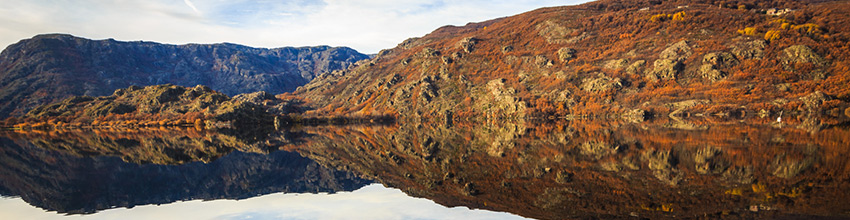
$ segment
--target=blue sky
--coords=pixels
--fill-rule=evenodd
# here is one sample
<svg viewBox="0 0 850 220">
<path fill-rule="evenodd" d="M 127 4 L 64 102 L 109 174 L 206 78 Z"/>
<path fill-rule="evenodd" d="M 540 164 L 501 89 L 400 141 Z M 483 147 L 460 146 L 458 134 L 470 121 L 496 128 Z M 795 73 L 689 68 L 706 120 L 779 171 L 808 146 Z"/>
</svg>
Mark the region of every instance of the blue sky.
<svg viewBox="0 0 850 220">
<path fill-rule="evenodd" d="M 382 49 L 393 47 L 405 39 L 424 35 L 441 26 L 448 25 L 459 25 L 512 15 L 543 7 L 580 4 L 588 0 L 500 0 L 492 1 L 476 0 L 454 1 L 392 0 L 370 0 L 360 1 L 338 0 L 286 0 L 282 1 L 262 0 L 146 0 L 142 1 L 124 0 L 0 0 L 0 46 L 5 46 L 41 33 L 66 33 L 93 39 L 113 38 L 117 40 L 132 41 L 141 40 L 175 44 L 228 42 L 257 47 L 310 46 L 319 45 L 348 46 L 365 53 L 375 53 Z"/>
</svg>

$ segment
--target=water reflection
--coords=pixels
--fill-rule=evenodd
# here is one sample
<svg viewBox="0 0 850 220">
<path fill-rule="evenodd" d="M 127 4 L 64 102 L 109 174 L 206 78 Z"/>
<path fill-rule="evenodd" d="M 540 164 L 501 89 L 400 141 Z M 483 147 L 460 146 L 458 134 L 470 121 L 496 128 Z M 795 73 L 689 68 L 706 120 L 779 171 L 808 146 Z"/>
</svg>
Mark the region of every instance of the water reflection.
<svg viewBox="0 0 850 220">
<path fill-rule="evenodd" d="M 197 199 L 239 199 L 277 192 L 330 192 L 355 190 L 373 181 L 398 189 L 408 195 L 427 199 L 448 207 L 460 206 L 511 213 L 538 219 L 590 218 L 711 218 L 850 217 L 850 161 L 850 132 L 847 128 L 786 126 L 756 122 L 752 124 L 736 121 L 705 122 L 676 120 L 660 121 L 638 123 L 599 121 L 565 121 L 554 123 L 493 123 L 444 125 L 407 123 L 391 126 L 334 126 L 298 127 L 272 134 L 255 134 L 250 138 L 206 131 L 188 130 L 184 131 L 134 130 L 105 131 L 7 132 L 2 135 L 0 194 L 19 196 L 33 205 L 62 213 L 89 213 L 115 206 L 122 207 Z"/>
<path fill-rule="evenodd" d="M 330 194 L 275 193 L 242 200 L 222 200 L 208 201 L 194 200 L 162 205 L 150 205 L 138 206 L 131 209 L 111 209 L 88 215 L 62 216 L 37 210 L 16 199 L 0 199 L 0 212 L 4 219 L 66 219 L 73 218 L 96 219 L 120 219 L 124 220 L 139 219 L 458 219 L 477 220 L 496 219 L 500 220 L 513 219 L 525 219 L 515 215 L 484 210 L 471 210 L 463 207 L 447 208 L 426 199 L 411 198 L 399 190 L 387 188 L 376 183 L 353 191 Z"/>
<path fill-rule="evenodd" d="M 733 122 L 714 124 L 693 124 L 701 129 L 683 129 L 670 122 L 653 122 L 638 124 L 622 124 L 618 122 L 598 122 L 568 121 L 559 123 L 536 125 L 525 123 L 498 123 L 445 126 L 420 124 L 404 124 L 394 127 L 375 127 L 361 126 L 304 128 L 303 132 L 314 135 L 298 152 L 325 165 L 359 173 L 414 196 L 427 198 L 447 206 L 463 206 L 509 212 L 538 219 L 644 217 L 652 218 L 711 217 L 759 217 L 850 216 L 850 167 L 847 160 L 850 155 L 850 131 L 840 128 L 820 128 L 816 133 L 805 129 L 772 127 L 768 125 L 749 125 Z"/>
<path fill-rule="evenodd" d="M 159 133 L 155 131 L 104 131 L 90 132 L 68 131 L 64 133 L 5 133 L 0 139 L 0 195 L 19 197 L 31 205 L 47 210 L 70 214 L 93 213 L 99 210 L 150 204 L 163 204 L 186 200 L 243 199 L 276 192 L 305 192 L 309 193 L 347 191 L 358 189 L 372 182 L 349 173 L 326 168 L 293 152 L 279 151 L 263 154 L 252 152 L 257 147 L 249 143 L 234 143 L 237 139 L 219 134 L 173 131 Z M 183 163 L 178 165 L 142 164 L 137 163 Z M 93 157 L 79 157 L 86 154 Z"/>
</svg>

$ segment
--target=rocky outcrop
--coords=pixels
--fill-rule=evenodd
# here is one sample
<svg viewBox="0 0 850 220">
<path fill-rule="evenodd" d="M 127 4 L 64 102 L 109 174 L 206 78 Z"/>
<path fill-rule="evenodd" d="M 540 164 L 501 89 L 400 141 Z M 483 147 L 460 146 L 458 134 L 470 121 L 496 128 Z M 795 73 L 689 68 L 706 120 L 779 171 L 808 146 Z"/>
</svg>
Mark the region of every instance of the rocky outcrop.
<svg viewBox="0 0 850 220">
<path fill-rule="evenodd" d="M 692 50 L 687 41 L 683 40 L 673 44 L 668 47 L 659 54 L 659 59 L 656 60 L 653 65 L 653 69 L 648 71 L 645 76 L 645 79 L 652 81 L 671 79 L 676 79 L 679 73 L 683 70 L 684 66 L 682 62 L 683 61 L 692 55 Z"/>
<path fill-rule="evenodd" d="M 474 49 L 475 44 L 478 42 L 478 39 L 471 37 L 466 37 L 457 43 L 457 46 L 467 53 L 471 53 Z"/>
<path fill-rule="evenodd" d="M 812 49 L 805 45 L 795 45 L 789 47 L 782 50 L 782 54 L 780 55 L 780 59 L 784 64 L 805 63 L 811 63 L 819 66 L 823 66 L 827 64 L 826 60 L 812 50 Z"/>
<path fill-rule="evenodd" d="M 491 97 L 493 102 L 486 104 L 491 107 L 482 108 L 501 115 L 514 116 L 520 116 L 524 115 L 527 104 L 523 101 L 521 101 L 517 98 L 515 89 L 506 86 L 503 79 L 496 79 L 487 83 L 487 91 L 489 91 L 488 97 Z"/>
<path fill-rule="evenodd" d="M 715 52 L 706 54 L 703 59 L 703 65 L 699 66 L 698 73 L 704 79 L 714 82 L 724 79 L 728 74 L 721 70 L 732 67 L 739 64 L 738 60 L 730 53 L 728 52 Z"/>
<path fill-rule="evenodd" d="M 260 93 L 239 96 L 239 99 L 232 99 L 226 95 L 201 85 L 189 88 L 167 84 L 154 86 L 140 87 L 133 86 L 125 89 L 116 90 L 112 96 L 92 97 L 82 96 L 69 98 L 56 103 L 40 106 L 29 112 L 26 116 L 33 118 L 62 116 L 93 117 L 130 113 L 137 114 L 180 115 L 193 112 L 207 114 L 215 120 L 238 126 L 247 126 L 256 128 L 263 125 L 271 126 L 273 116 L 263 108 L 261 99 L 277 99 L 272 96 L 264 95 Z M 255 105 L 255 101 L 261 103 Z"/>
<path fill-rule="evenodd" d="M 673 44 L 666 48 L 659 54 L 659 58 L 662 59 L 677 61 L 683 61 L 692 55 L 692 50 L 688 42 L 683 40 Z"/>
<path fill-rule="evenodd" d="M 676 79 L 678 74 L 685 66 L 680 62 L 675 60 L 665 59 L 659 59 L 654 62 L 652 70 L 647 72 L 645 76 L 645 79 L 652 81 L 664 80 L 669 79 Z"/>
<path fill-rule="evenodd" d="M 745 60 L 748 59 L 762 59 L 764 56 L 764 50 L 767 44 L 765 40 L 755 40 L 751 41 L 740 43 L 732 47 L 732 53 L 739 59 Z"/>
<path fill-rule="evenodd" d="M 815 111 L 820 108 L 821 104 L 832 99 L 832 98 L 820 91 L 816 91 L 814 92 L 809 94 L 805 96 L 799 98 L 800 101 L 802 101 L 806 110 L 810 112 Z"/>
<path fill-rule="evenodd" d="M 597 77 L 589 78 L 585 78 L 583 82 L 580 87 L 583 90 L 588 92 L 597 93 L 620 89 L 623 87 L 623 81 L 619 78 L 612 78 L 605 75 L 600 72 Z"/>
<path fill-rule="evenodd" d="M 563 26 L 559 24 L 553 20 L 547 20 L 537 25 L 538 35 L 542 37 L 549 43 L 565 43 L 569 40 L 568 36 L 577 30 L 569 28 Z"/>
<path fill-rule="evenodd" d="M 356 61 L 369 58 L 349 48 L 324 46 L 312 47 L 288 47 L 271 49 L 255 48 L 232 44 L 204 44 L 171 45 L 148 42 L 123 42 L 112 40 L 91 40 L 68 35 L 53 34 L 36 36 L 9 46 L 0 54 L 0 119 L 10 115 L 22 115 L 36 106 L 57 101 L 73 96 L 105 96 L 120 88 L 126 88 L 132 85 L 143 86 L 169 83 L 182 86 L 204 85 L 228 95 L 260 91 L 264 91 L 275 94 L 294 91 L 296 87 L 305 84 L 319 74 L 345 68 Z"/>
<path fill-rule="evenodd" d="M 560 61 L 564 62 L 568 62 L 574 58 L 575 58 L 575 56 L 576 50 L 575 50 L 571 48 L 560 48 L 557 53 L 560 60 Z"/>
</svg>

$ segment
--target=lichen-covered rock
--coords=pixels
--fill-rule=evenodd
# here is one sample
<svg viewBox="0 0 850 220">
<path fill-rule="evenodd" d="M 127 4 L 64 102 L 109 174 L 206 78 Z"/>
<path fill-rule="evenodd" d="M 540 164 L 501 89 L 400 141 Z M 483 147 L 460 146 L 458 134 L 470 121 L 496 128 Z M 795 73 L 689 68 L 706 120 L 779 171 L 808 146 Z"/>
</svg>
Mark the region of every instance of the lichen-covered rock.
<svg viewBox="0 0 850 220">
<path fill-rule="evenodd" d="M 702 64 L 697 71 L 698 75 L 699 75 L 704 79 L 708 80 L 712 82 L 720 81 L 726 77 L 725 73 L 715 68 L 715 66 L 711 64 Z"/>
<path fill-rule="evenodd" d="M 805 45 L 795 45 L 787 48 L 783 50 L 780 56 L 780 60 L 785 64 L 802 63 L 812 63 L 817 65 L 822 66 L 826 65 L 826 60 L 812 50 L 812 49 Z"/>
<path fill-rule="evenodd" d="M 742 60 L 751 59 L 762 59 L 764 56 L 764 50 L 766 46 L 766 41 L 762 40 L 755 40 L 738 44 L 732 47 L 732 52 L 737 58 Z"/>
<path fill-rule="evenodd" d="M 277 99 L 275 96 L 264 91 L 259 91 L 261 92 L 258 92 L 242 94 L 237 95 L 232 98 L 234 100 L 245 102 L 256 103 L 261 103 L 266 100 L 270 100 Z"/>
<path fill-rule="evenodd" d="M 563 26 L 552 20 L 547 20 L 535 26 L 538 31 L 538 35 L 542 37 L 549 43 L 566 43 L 570 39 L 565 38 L 574 32 L 575 32 L 575 29 L 568 28 Z"/>
<path fill-rule="evenodd" d="M 623 87 L 622 80 L 619 78 L 614 78 L 608 77 L 601 73 L 599 73 L 597 77 L 589 77 L 584 79 L 580 87 L 585 91 L 595 93 L 603 92 L 611 90 L 615 90 L 619 89 Z"/>
<path fill-rule="evenodd" d="M 428 58 L 431 57 L 435 57 L 440 55 L 440 51 L 433 48 L 427 47 L 425 48 L 424 48 L 418 53 L 417 54 L 418 57 Z"/>
<path fill-rule="evenodd" d="M 626 68 L 626 72 L 632 74 L 636 74 L 640 72 L 641 68 L 645 65 L 646 61 L 644 60 L 638 60 L 633 62 Z"/>
<path fill-rule="evenodd" d="M 812 110 L 817 109 L 826 101 L 832 100 L 830 99 L 832 98 L 820 91 L 816 91 L 811 93 L 810 94 L 799 98 L 803 103 L 807 109 L 811 111 Z"/>
<path fill-rule="evenodd" d="M 606 61 L 603 66 L 604 68 L 616 70 L 624 69 L 629 66 L 629 60 L 624 58 L 622 59 L 617 59 Z"/>
<path fill-rule="evenodd" d="M 475 44 L 477 43 L 478 39 L 471 37 L 466 37 L 457 43 L 457 46 L 467 53 L 471 53 L 474 49 Z"/>
<path fill-rule="evenodd" d="M 550 67 L 554 65 L 552 61 L 546 57 L 541 55 L 537 55 L 539 56 L 535 56 L 534 60 L 534 64 L 539 68 Z"/>
<path fill-rule="evenodd" d="M 562 62 L 568 62 L 575 57 L 576 50 L 575 50 L 571 48 L 560 48 L 557 53 L 559 58 Z"/>
<path fill-rule="evenodd" d="M 514 50 L 513 46 L 507 45 L 501 48 L 502 53 L 506 53 L 510 52 Z"/>
<path fill-rule="evenodd" d="M 675 79 L 679 73 L 683 68 L 683 64 L 679 61 L 668 59 L 658 59 L 653 64 L 654 68 L 646 73 L 645 78 L 648 80 L 654 81 L 666 79 Z"/>
<path fill-rule="evenodd" d="M 692 55 L 692 50 L 687 41 L 682 40 L 666 48 L 660 53 L 659 58 L 664 59 L 676 61 L 683 61 Z"/>
<path fill-rule="evenodd" d="M 731 53 L 727 52 L 716 52 L 712 53 L 709 53 L 705 55 L 703 59 L 703 63 L 712 65 L 716 68 L 728 68 L 739 64 L 739 61 Z"/>
<path fill-rule="evenodd" d="M 492 100 L 492 102 L 484 102 L 481 108 L 501 116 L 523 116 L 527 106 L 526 102 L 519 99 L 516 95 L 515 89 L 505 86 L 505 79 L 496 79 L 488 82 L 486 87 L 490 98 L 484 100 Z"/>
</svg>

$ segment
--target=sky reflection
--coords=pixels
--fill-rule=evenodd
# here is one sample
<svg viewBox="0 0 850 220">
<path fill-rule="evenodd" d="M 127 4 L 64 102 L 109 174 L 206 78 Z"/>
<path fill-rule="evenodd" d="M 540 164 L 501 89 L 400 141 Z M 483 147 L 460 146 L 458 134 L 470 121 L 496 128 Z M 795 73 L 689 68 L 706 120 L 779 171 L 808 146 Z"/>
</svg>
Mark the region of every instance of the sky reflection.
<svg viewBox="0 0 850 220">
<path fill-rule="evenodd" d="M 168 219 L 464 219 L 468 220 L 479 219 L 525 219 L 512 214 L 482 210 L 471 210 L 465 207 L 448 208 L 426 199 L 409 197 L 398 189 L 387 188 L 379 184 L 373 184 L 351 192 L 311 194 L 291 194 L 277 193 L 241 200 L 226 200 L 204 201 L 196 200 L 160 205 L 150 205 L 138 206 L 131 209 L 121 208 L 101 211 L 90 215 L 64 215 L 53 212 L 47 212 L 29 205 L 19 198 L 0 198 L 0 218 L 5 219 Z"/>
</svg>

